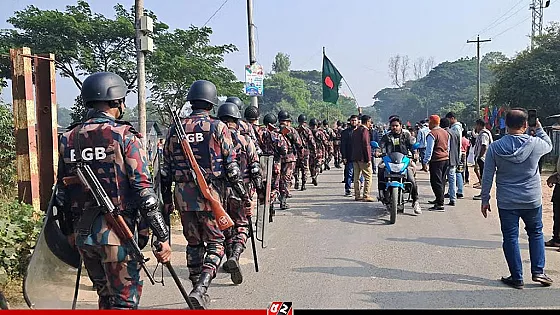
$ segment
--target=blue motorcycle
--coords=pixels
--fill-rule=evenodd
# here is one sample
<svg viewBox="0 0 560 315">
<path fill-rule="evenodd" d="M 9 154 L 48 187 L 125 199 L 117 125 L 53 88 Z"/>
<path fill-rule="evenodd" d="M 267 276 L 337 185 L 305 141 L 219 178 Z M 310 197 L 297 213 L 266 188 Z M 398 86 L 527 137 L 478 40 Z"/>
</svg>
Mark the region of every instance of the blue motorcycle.
<svg viewBox="0 0 560 315">
<path fill-rule="evenodd" d="M 384 165 L 385 185 L 384 196 L 381 200 L 387 208 L 390 214 L 390 223 L 393 224 L 396 222 L 397 212 L 404 212 L 405 203 L 410 201 L 410 194 L 412 190 L 412 183 L 407 181 L 406 182 L 407 170 L 411 162 L 410 157 L 399 152 L 393 152 L 382 156 L 382 160 Z M 380 148 L 376 141 L 372 141 L 371 146 L 375 149 Z M 412 148 L 415 150 L 419 147 L 419 143 L 415 143 Z"/>
</svg>

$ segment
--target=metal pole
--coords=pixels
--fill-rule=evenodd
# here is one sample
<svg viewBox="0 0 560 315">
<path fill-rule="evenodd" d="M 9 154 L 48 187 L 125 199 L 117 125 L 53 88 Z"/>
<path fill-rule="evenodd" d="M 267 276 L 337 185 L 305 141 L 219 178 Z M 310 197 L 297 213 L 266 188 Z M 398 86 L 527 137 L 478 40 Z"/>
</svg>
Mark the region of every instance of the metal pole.
<svg viewBox="0 0 560 315">
<path fill-rule="evenodd" d="M 253 0 L 247 0 L 247 8 L 248 28 L 249 50 L 249 59 L 250 65 L 256 64 L 255 39 L 253 29 Z M 250 96 L 250 105 L 258 108 L 258 100 L 257 96 Z"/>
<path fill-rule="evenodd" d="M 144 0 L 135 0 L 135 12 L 136 34 L 137 67 L 137 77 L 138 115 L 138 120 L 139 132 L 145 137 L 147 136 L 146 127 L 146 93 L 145 86 L 146 82 L 145 75 L 145 57 L 144 53 L 141 49 L 140 38 L 142 36 L 140 20 L 144 12 Z M 144 148 L 146 148 L 146 141 L 141 141 Z"/>
<path fill-rule="evenodd" d="M 487 42 L 491 41 L 490 39 L 482 40 L 481 41 L 478 34 L 477 36 L 477 40 L 475 41 L 467 40 L 467 43 L 476 43 L 477 45 L 477 96 L 478 114 L 480 117 L 481 103 L 481 79 L 480 58 L 480 43 L 483 42 Z"/>
</svg>

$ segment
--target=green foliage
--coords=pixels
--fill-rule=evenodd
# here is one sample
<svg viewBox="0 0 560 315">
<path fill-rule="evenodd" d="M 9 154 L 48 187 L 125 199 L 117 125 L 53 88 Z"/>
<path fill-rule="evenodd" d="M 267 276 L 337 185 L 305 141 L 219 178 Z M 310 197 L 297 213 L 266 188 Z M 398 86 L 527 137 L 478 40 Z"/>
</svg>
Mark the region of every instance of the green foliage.
<svg viewBox="0 0 560 315">
<path fill-rule="evenodd" d="M 78 122 L 83 121 L 87 113 L 88 109 L 86 108 L 80 95 L 75 98 L 75 102 L 73 106 L 71 108 L 72 114 L 71 112 L 71 117 L 73 122 Z"/>
<path fill-rule="evenodd" d="M 14 200 L 5 200 L 0 200 L 0 284 L 5 284 L 10 280 L 21 278 L 25 273 L 38 235 L 41 229 L 42 221 L 42 213 L 34 210 L 32 206 L 18 202 Z"/>
<path fill-rule="evenodd" d="M 520 107 L 536 109 L 541 119 L 547 116 L 560 113 L 560 63 L 560 23 L 554 23 L 547 27 L 543 34 L 536 39 L 536 47 L 532 50 L 524 50 L 514 58 L 495 67 L 496 75 L 496 82 L 490 87 L 489 98 L 492 103 L 498 106 Z"/>
<path fill-rule="evenodd" d="M 321 72 L 317 70 L 306 71 L 300 70 L 289 70 L 266 75 L 264 80 L 265 90 L 263 97 L 259 99 L 259 110 L 262 117 L 268 113 L 272 113 L 276 114 L 281 110 L 287 110 L 292 116 L 294 122 L 300 114 L 305 114 L 308 118 L 329 119 L 331 124 L 336 120 L 345 121 L 352 114 L 357 114 L 356 103 L 354 99 L 340 95 L 337 104 L 326 103 L 322 101 L 322 95 Z"/>
<path fill-rule="evenodd" d="M 285 72 L 289 71 L 289 70 L 291 63 L 290 58 L 289 60 L 289 55 L 281 52 L 279 52 L 275 57 L 275 59 L 272 65 L 272 70 L 276 73 Z"/>
<path fill-rule="evenodd" d="M 243 83 L 238 81 L 232 70 L 222 65 L 226 54 L 239 50 L 231 44 L 216 46 L 210 45 L 210 37 L 212 30 L 208 27 L 201 27 L 191 26 L 186 30 L 177 29 L 172 32 L 165 32 L 153 38 L 157 49 L 148 56 L 146 65 L 147 69 L 147 79 L 152 85 L 151 92 L 151 101 L 164 120 L 168 120 L 166 105 L 181 107 L 187 102 L 186 98 L 190 85 L 196 80 L 208 80 L 214 83 L 218 89 L 218 94 L 225 96 L 242 96 Z"/>
<path fill-rule="evenodd" d="M 0 165 L 2 165 L 2 170 L 0 173 L 0 195 L 13 195 L 14 186 L 17 180 L 17 172 L 15 163 L 16 157 L 14 132 L 13 115 L 11 109 L 5 104 L 0 103 Z"/>
<path fill-rule="evenodd" d="M 464 58 L 451 62 L 446 61 L 438 65 L 424 77 L 406 82 L 402 88 L 387 88 L 380 91 L 373 97 L 379 100 L 375 104 L 379 111 L 380 117 L 384 122 L 391 115 L 395 114 L 400 116 L 404 119 L 414 123 L 432 114 L 445 114 L 450 110 L 456 111 L 460 121 L 471 124 L 476 120 L 478 110 L 476 101 L 477 85 L 477 63 L 476 58 Z M 487 93 L 490 85 L 495 77 L 493 69 L 507 60 L 506 56 L 499 52 L 490 52 L 483 56 L 481 63 L 481 94 L 484 108 Z"/>
<path fill-rule="evenodd" d="M 58 105 L 57 112 L 57 119 L 58 125 L 63 126 L 61 127 L 66 127 L 71 125 L 73 121 L 72 116 L 72 112 L 70 109 L 59 106 Z"/>
</svg>

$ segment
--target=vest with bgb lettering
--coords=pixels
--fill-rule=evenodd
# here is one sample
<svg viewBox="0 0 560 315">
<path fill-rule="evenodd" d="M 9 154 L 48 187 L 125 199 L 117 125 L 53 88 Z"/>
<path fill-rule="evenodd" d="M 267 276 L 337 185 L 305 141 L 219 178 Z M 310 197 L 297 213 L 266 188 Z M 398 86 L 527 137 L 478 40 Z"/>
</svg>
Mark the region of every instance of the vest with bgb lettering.
<svg viewBox="0 0 560 315">
<path fill-rule="evenodd" d="M 182 124 L 192 151 L 199 166 L 203 171 L 207 180 L 215 179 L 224 177 L 224 165 L 222 147 L 222 138 L 227 133 L 231 138 L 228 128 L 222 121 L 210 117 L 207 113 L 194 111 L 189 117 L 182 119 Z M 171 146 L 174 180 L 177 182 L 190 182 L 195 180 L 192 176 L 188 160 L 183 151 L 177 135 L 175 131 L 175 127 L 171 125 L 170 130 L 171 136 L 169 144 Z M 235 152 L 229 152 L 225 155 L 233 154 L 235 157 Z"/>
</svg>

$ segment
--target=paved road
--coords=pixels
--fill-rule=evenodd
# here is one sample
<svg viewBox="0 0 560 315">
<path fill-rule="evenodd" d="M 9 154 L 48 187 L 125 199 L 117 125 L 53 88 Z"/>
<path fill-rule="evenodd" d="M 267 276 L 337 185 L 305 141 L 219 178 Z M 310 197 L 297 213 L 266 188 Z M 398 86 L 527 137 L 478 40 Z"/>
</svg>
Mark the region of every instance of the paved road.
<svg viewBox="0 0 560 315">
<path fill-rule="evenodd" d="M 500 283 L 499 277 L 508 273 L 501 247 L 501 236 L 496 212 L 492 212 L 487 220 L 480 215 L 479 202 L 470 199 L 477 191 L 466 188 L 467 199 L 460 200 L 457 207 L 448 207 L 444 213 L 425 211 L 416 217 L 408 207 L 406 213 L 399 215 L 395 225 L 388 224 L 388 215 L 379 203 L 362 203 L 342 196 L 342 171 L 334 168 L 320 175 L 319 187 L 311 187 L 305 192 L 294 192 L 290 202 L 292 209 L 278 212 L 275 221 L 271 226 L 271 239 L 267 248 L 259 250 L 260 272 L 254 272 L 250 246 L 243 255 L 242 261 L 245 279 L 243 284 L 236 286 L 231 283 L 228 274 L 220 273 L 213 282 L 209 291 L 212 301 L 210 307 L 216 309 L 265 309 L 271 301 L 291 301 L 295 309 L 316 308 L 395 309 L 414 308 L 560 308 L 559 291 L 560 281 L 560 253 L 547 249 L 547 273 L 559 283 L 545 289 L 531 282 L 525 231 L 521 229 L 521 243 L 526 285 L 525 290 L 515 290 Z M 166 271 L 165 286 L 151 286 L 146 280 L 140 308 L 182 308 L 186 306 Z M 188 272 L 185 266 L 184 241 L 177 227 L 173 240 L 175 244 L 173 261 L 180 276 L 187 280 Z M 432 198 L 427 175 L 421 172 L 418 175 L 423 210 L 428 208 L 427 200 Z M 89 308 L 96 297 L 86 284 L 80 294 L 80 307 Z M 190 282 L 185 279 L 185 287 L 190 291 Z"/>
</svg>

